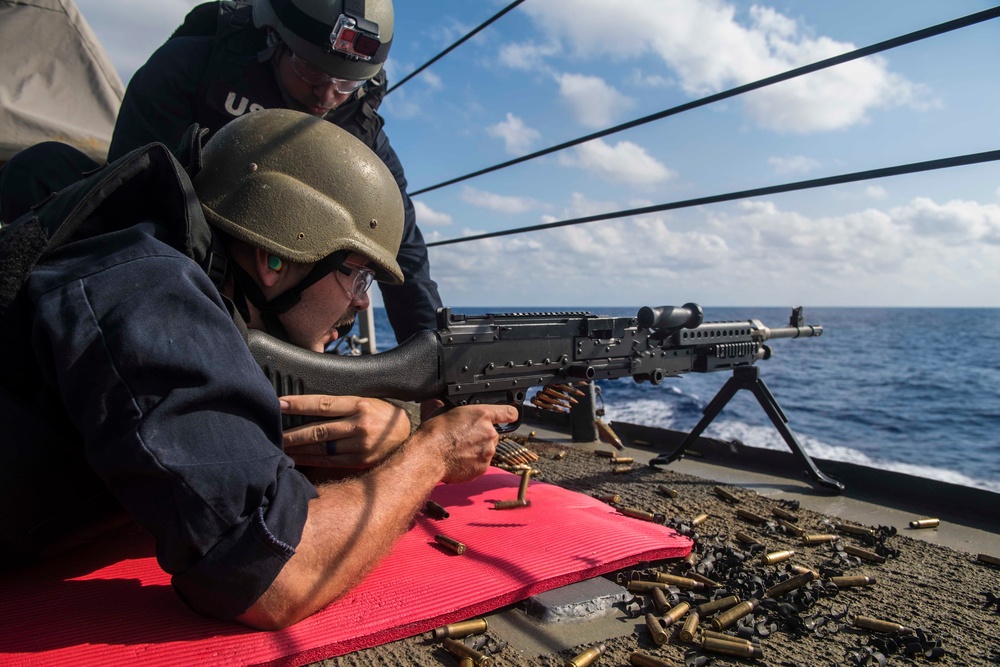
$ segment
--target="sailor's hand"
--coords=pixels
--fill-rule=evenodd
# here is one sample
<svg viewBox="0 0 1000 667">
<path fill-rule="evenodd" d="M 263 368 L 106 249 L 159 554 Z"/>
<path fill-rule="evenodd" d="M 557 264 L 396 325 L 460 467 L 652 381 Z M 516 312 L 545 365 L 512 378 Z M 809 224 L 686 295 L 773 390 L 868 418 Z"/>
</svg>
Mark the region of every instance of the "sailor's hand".
<svg viewBox="0 0 1000 667">
<path fill-rule="evenodd" d="M 397 449 L 410 436 L 410 420 L 403 409 L 380 399 L 318 395 L 292 395 L 279 398 L 283 414 L 317 417 L 322 419 L 287 431 L 283 435 L 283 450 L 300 466 L 355 468 L 367 468 L 373 466 Z"/>
<path fill-rule="evenodd" d="M 442 457 L 446 469 L 442 481 L 450 483 L 468 481 L 481 475 L 486 471 L 495 452 L 498 439 L 495 424 L 508 423 L 517 420 L 517 410 L 513 406 L 483 404 L 462 406 L 445 411 L 425 421 L 415 433 L 414 438 L 426 439 Z"/>
</svg>

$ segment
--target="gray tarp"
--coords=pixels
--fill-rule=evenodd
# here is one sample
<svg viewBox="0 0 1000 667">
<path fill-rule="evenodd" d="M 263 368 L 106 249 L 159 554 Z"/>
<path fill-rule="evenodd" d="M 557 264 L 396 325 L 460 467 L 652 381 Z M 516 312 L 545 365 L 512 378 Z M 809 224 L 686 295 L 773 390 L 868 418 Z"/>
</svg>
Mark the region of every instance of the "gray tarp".
<svg viewBox="0 0 1000 667">
<path fill-rule="evenodd" d="M 102 163 L 106 158 L 110 139 L 124 90 L 121 80 L 90 27 L 85 21 L 72 0 L 0 0 L 0 164 L 23 148 L 43 141 L 54 140 L 73 145 Z"/>
</svg>

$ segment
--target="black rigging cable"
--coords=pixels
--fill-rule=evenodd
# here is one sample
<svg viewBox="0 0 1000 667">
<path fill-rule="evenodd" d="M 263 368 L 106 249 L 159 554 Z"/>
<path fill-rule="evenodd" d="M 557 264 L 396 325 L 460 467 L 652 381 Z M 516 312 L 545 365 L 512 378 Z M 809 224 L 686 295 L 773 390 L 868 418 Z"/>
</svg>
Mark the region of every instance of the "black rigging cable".
<svg viewBox="0 0 1000 667">
<path fill-rule="evenodd" d="M 1000 160 L 1000 150 L 946 158 L 814 179 L 674 202 L 529 226 L 427 243 L 428 247 L 439 246 L 581 224 L 617 218 L 646 214 L 761 196 L 860 181 Z"/>
<path fill-rule="evenodd" d="M 515 0 L 502 10 L 484 22 L 467 34 L 409 74 L 396 84 L 391 86 L 386 90 L 386 94 L 388 94 L 405 83 L 457 47 L 475 35 L 483 29 L 523 2 L 525 0 Z"/>
<path fill-rule="evenodd" d="M 865 47 L 746 84 L 597 132 L 449 180 L 408 193 L 412 197 L 571 147 L 583 143 L 670 116 L 787 80 L 914 42 L 998 17 L 1000 13 L 1000 6 L 989 9 Z"/>
</svg>

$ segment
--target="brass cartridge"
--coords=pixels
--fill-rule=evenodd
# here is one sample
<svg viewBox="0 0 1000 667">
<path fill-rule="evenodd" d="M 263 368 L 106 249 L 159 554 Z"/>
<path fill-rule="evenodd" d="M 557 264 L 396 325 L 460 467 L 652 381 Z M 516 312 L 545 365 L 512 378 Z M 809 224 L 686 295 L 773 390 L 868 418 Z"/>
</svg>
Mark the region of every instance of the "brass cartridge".
<svg viewBox="0 0 1000 667">
<path fill-rule="evenodd" d="M 468 658 L 472 660 L 475 667 L 492 667 L 494 664 L 493 658 L 479 652 L 459 641 L 449 638 L 444 638 L 442 644 L 447 651 L 460 658 Z"/>
<path fill-rule="evenodd" d="M 655 514 L 634 508 L 624 507 L 619 507 L 618 511 L 622 514 L 629 517 L 662 524 L 666 521 L 666 517 L 661 514 Z"/>
<path fill-rule="evenodd" d="M 644 595 L 651 594 L 656 589 L 663 589 L 668 588 L 671 584 L 653 581 L 645 581 L 636 579 L 636 580 L 629 581 L 626 587 L 628 591 L 635 594 Z"/>
<path fill-rule="evenodd" d="M 664 626 L 668 627 L 674 624 L 690 610 L 691 606 L 688 602 L 680 602 L 663 615 L 662 621 Z"/>
<path fill-rule="evenodd" d="M 743 644 L 751 644 L 750 640 L 743 639 L 735 636 L 709 630 L 702 630 L 701 634 L 703 638 L 709 638 Z"/>
<path fill-rule="evenodd" d="M 552 459 L 555 460 L 561 460 L 565 458 L 567 454 L 567 450 L 559 450 L 552 455 Z"/>
<path fill-rule="evenodd" d="M 977 555 L 977 561 L 984 563 L 989 564 L 996 566 L 1000 566 L 1000 558 L 985 553 L 981 553 Z"/>
<path fill-rule="evenodd" d="M 694 527 L 698 526 L 709 518 L 708 514 L 703 513 L 698 515 L 691 520 L 691 526 Z"/>
<path fill-rule="evenodd" d="M 936 528 L 940 525 L 939 519 L 933 518 L 924 518 L 908 522 L 911 529 L 912 528 L 917 529 Z"/>
<path fill-rule="evenodd" d="M 700 617 L 697 611 L 691 611 L 686 618 L 684 623 L 681 628 L 679 635 L 680 640 L 685 643 L 694 643 L 700 619 Z"/>
<path fill-rule="evenodd" d="M 630 464 L 634 463 L 634 457 L 613 457 L 611 460 L 612 463 L 619 464 Z"/>
<path fill-rule="evenodd" d="M 854 616 L 853 625 L 859 628 L 871 630 L 875 632 L 903 634 L 910 634 L 912 629 L 894 622 L 886 621 L 864 616 Z"/>
<path fill-rule="evenodd" d="M 856 575 L 858 576 L 838 576 L 830 577 L 829 581 L 840 588 L 857 587 L 872 585 L 876 583 L 876 578 L 874 577 Z"/>
<path fill-rule="evenodd" d="M 815 573 L 809 570 L 808 572 L 796 575 L 767 589 L 764 595 L 765 598 L 777 598 L 810 582 L 815 579 Z"/>
<path fill-rule="evenodd" d="M 751 598 L 748 600 L 740 603 L 712 618 L 709 622 L 713 630 L 717 631 L 722 631 L 740 619 L 751 613 L 759 606 L 760 602 L 757 598 Z"/>
<path fill-rule="evenodd" d="M 601 495 L 593 495 L 594 498 L 610 504 L 616 504 L 620 503 L 622 499 L 619 494 L 605 494 Z"/>
<path fill-rule="evenodd" d="M 806 534 L 804 530 L 787 521 L 783 519 L 778 519 L 778 524 L 782 526 L 787 532 L 793 536 L 798 537 L 802 537 Z"/>
<path fill-rule="evenodd" d="M 873 552 L 849 545 L 842 547 L 846 553 L 871 562 L 880 563 L 880 564 L 885 562 L 886 558 Z"/>
<path fill-rule="evenodd" d="M 605 458 L 609 458 L 613 459 L 616 455 L 616 452 L 604 450 L 595 450 L 594 454 L 596 457 Z"/>
<path fill-rule="evenodd" d="M 564 667 L 587 667 L 592 664 L 605 653 L 606 649 L 604 643 L 597 646 L 586 650 L 574 657 L 568 660 L 564 663 Z"/>
<path fill-rule="evenodd" d="M 837 535 L 833 534 L 812 534 L 802 536 L 802 543 L 805 545 L 814 545 L 827 543 L 836 541 L 841 538 Z"/>
<path fill-rule="evenodd" d="M 760 515 L 744 509 L 737 509 L 736 512 L 737 516 L 753 523 L 760 524 L 767 524 L 767 519 Z"/>
<path fill-rule="evenodd" d="M 791 550 L 783 550 L 765 554 L 761 559 L 761 565 L 773 565 L 791 559 L 795 554 L 795 552 Z"/>
<path fill-rule="evenodd" d="M 688 590 L 701 591 L 708 587 L 703 583 L 690 578 L 659 572 L 655 572 L 655 581 L 668 584 L 684 590 Z"/>
<path fill-rule="evenodd" d="M 704 637 L 701 648 L 705 651 L 745 658 L 763 658 L 763 653 L 761 647 L 751 642 L 742 643 L 708 637 Z"/>
<path fill-rule="evenodd" d="M 667 642 L 668 637 L 663 625 L 655 615 L 651 613 L 645 613 L 645 623 L 651 635 L 654 642 L 659 646 L 661 646 Z"/>
<path fill-rule="evenodd" d="M 441 505 L 432 500 L 428 500 L 425 505 L 425 512 L 431 517 L 435 519 L 445 519 L 450 516 L 449 512 Z"/>
<path fill-rule="evenodd" d="M 472 658 L 468 657 L 462 657 L 459 663 L 459 667 L 475 667 L 475 662 Z"/>
<path fill-rule="evenodd" d="M 789 571 L 796 575 L 800 574 L 804 574 L 807 572 L 813 573 L 815 579 L 820 579 L 820 573 L 814 569 L 802 565 L 792 564 L 787 565 L 788 572 Z"/>
<path fill-rule="evenodd" d="M 440 641 L 446 638 L 457 639 L 472 635 L 484 634 L 488 629 L 488 624 L 486 619 L 472 619 L 447 625 L 433 630 L 433 640 Z"/>
<path fill-rule="evenodd" d="M 631 472 L 636 469 L 629 465 L 624 465 L 622 466 L 617 466 L 611 469 L 611 473 L 616 475 L 623 474 Z"/>
<path fill-rule="evenodd" d="M 638 652 L 633 652 L 629 658 L 629 662 L 632 667 L 672 667 L 671 664 L 657 658 Z"/>
<path fill-rule="evenodd" d="M 671 498 L 676 498 L 679 496 L 679 492 L 664 485 L 657 485 L 657 491 L 661 494 L 667 496 Z"/>
<path fill-rule="evenodd" d="M 776 507 L 771 510 L 774 516 L 785 520 L 794 523 L 799 521 L 799 517 L 793 513 L 784 509 Z"/>
<path fill-rule="evenodd" d="M 839 531 L 855 535 L 870 536 L 874 535 L 874 530 L 870 528 L 855 526 L 844 524 L 838 524 L 834 527 Z"/>
<path fill-rule="evenodd" d="M 695 610 L 701 618 L 706 617 L 714 613 L 728 609 L 741 602 L 738 596 L 733 595 L 727 597 L 721 598 L 708 602 L 702 604 L 695 608 Z"/>
<path fill-rule="evenodd" d="M 494 501 L 494 510 L 500 510 L 511 509 L 530 506 L 531 502 L 530 499 L 518 499 L 512 500 Z"/>
<path fill-rule="evenodd" d="M 734 504 L 738 504 L 741 502 L 740 498 L 735 495 L 727 490 L 719 486 L 715 486 L 713 489 L 714 493 L 721 498 L 726 501 Z"/>
<path fill-rule="evenodd" d="M 757 545 L 761 544 L 758 540 L 747 534 L 743 532 L 737 532 L 733 535 L 737 540 L 743 543 L 751 545 Z"/>
<path fill-rule="evenodd" d="M 692 569 L 696 567 L 700 559 L 700 557 L 695 550 L 692 549 L 683 559 L 681 564 L 684 568 L 688 569 Z"/>
<path fill-rule="evenodd" d="M 524 501 L 526 499 L 526 495 L 530 479 L 534 472 L 533 470 L 530 469 L 522 471 L 521 476 L 517 499 L 520 501 Z"/>
<path fill-rule="evenodd" d="M 713 588 L 717 588 L 722 587 L 722 584 L 696 572 L 690 572 L 686 574 L 690 578 L 700 582 L 705 583 L 708 587 Z"/>
<path fill-rule="evenodd" d="M 651 590 L 651 596 L 654 606 L 658 613 L 664 613 L 670 606 L 662 587 L 657 587 L 652 589 Z"/>
<path fill-rule="evenodd" d="M 466 546 L 458 541 L 443 535 L 437 534 L 434 539 L 437 543 L 449 549 L 460 556 L 466 552 Z"/>
</svg>

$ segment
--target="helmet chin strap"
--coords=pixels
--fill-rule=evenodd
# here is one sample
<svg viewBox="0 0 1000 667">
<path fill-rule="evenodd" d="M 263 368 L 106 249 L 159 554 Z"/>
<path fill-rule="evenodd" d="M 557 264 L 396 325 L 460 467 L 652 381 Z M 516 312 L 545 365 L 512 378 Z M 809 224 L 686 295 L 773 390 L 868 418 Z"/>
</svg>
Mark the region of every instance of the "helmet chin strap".
<svg viewBox="0 0 1000 667">
<path fill-rule="evenodd" d="M 238 310 L 245 321 L 249 322 L 250 318 L 249 308 L 246 302 L 252 303 L 259 311 L 267 333 L 289 343 L 289 335 L 279 317 L 300 302 L 302 293 L 307 289 L 333 271 L 342 269 L 343 263 L 351 251 L 343 250 L 334 253 L 317 262 L 310 271 L 299 283 L 271 299 L 267 299 L 257 282 L 235 262 L 230 262 L 230 269 L 234 277 L 234 301 Z"/>
</svg>

